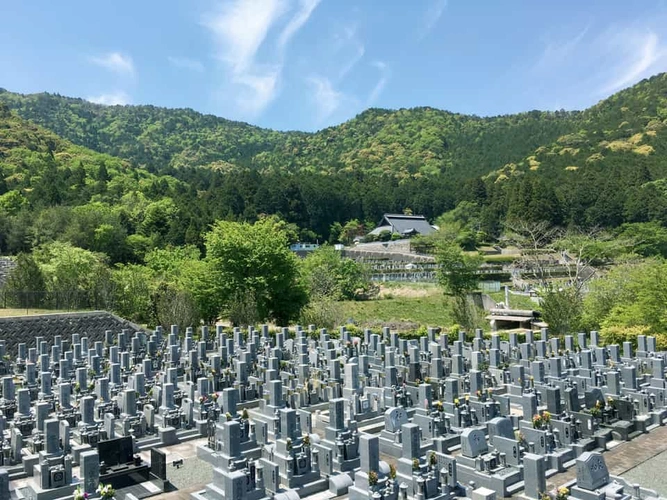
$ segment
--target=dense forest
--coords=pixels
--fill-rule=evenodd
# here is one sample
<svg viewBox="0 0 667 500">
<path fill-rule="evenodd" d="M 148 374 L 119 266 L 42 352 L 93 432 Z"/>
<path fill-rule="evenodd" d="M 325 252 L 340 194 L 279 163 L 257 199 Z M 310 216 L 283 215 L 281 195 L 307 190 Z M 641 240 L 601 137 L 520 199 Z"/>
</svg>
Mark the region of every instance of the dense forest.
<svg viewBox="0 0 667 500">
<path fill-rule="evenodd" d="M 295 227 L 293 238 L 309 241 L 338 240 L 346 222 L 357 220 L 362 231 L 376 223 L 384 212 L 412 211 L 432 219 L 461 206 L 474 213 L 474 228 L 484 238 L 498 237 L 507 219 L 544 220 L 555 225 L 615 228 L 627 222 L 667 221 L 667 74 L 660 74 L 621 92 L 582 112 L 533 112 L 485 119 L 426 108 L 393 111 L 372 109 L 343 124 L 314 133 L 277 132 L 186 110 L 173 110 L 148 106 L 99 106 L 83 100 L 48 94 L 21 95 L 0 90 L 0 252 L 14 254 L 56 239 L 108 254 L 113 262 L 138 262 L 149 249 L 190 243 L 204 250 L 202 236 L 216 219 L 256 221 L 263 214 L 275 214 Z"/>
</svg>

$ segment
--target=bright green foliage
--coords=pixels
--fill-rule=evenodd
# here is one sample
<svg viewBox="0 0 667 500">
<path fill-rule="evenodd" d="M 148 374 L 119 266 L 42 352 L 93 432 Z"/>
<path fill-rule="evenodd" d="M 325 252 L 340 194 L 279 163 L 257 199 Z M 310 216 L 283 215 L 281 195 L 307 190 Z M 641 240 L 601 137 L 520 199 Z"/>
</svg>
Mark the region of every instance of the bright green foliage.
<svg viewBox="0 0 667 500">
<path fill-rule="evenodd" d="M 444 290 L 445 294 L 452 296 L 451 309 L 454 320 L 469 330 L 479 326 L 481 321 L 479 312 L 468 294 L 476 289 L 479 281 L 478 272 L 483 260 L 479 255 L 465 253 L 457 243 L 453 241 L 440 240 L 437 244 L 435 257 L 438 264 L 437 280 Z"/>
<path fill-rule="evenodd" d="M 436 251 L 436 260 L 438 264 L 438 281 L 443 288 L 446 294 L 456 297 L 461 297 L 475 290 L 479 281 L 479 275 L 477 274 L 483 260 L 480 255 L 465 253 L 457 243 L 453 242 L 440 242 Z"/>
<path fill-rule="evenodd" d="M 540 292 L 540 306 L 543 320 L 548 323 L 550 332 L 556 335 L 572 334 L 580 329 L 582 318 L 583 303 L 581 295 L 575 287 L 558 288 L 554 286 L 550 286 Z"/>
<path fill-rule="evenodd" d="M 663 262 L 650 262 L 635 270 L 631 275 L 631 279 L 627 284 L 627 290 L 633 299 L 617 303 L 612 309 L 609 314 L 602 322 L 603 328 L 614 326 L 647 326 L 651 333 L 667 333 L 667 312 L 664 306 L 667 302 L 667 263 Z"/>
<path fill-rule="evenodd" d="M 103 255 L 95 253 L 73 246 L 68 243 L 55 242 L 41 246 L 35 250 L 34 257 L 43 273 L 47 290 L 55 307 L 59 309 L 68 308 L 88 308 L 107 307 L 111 302 L 110 274 Z"/>
<path fill-rule="evenodd" d="M 280 324 L 287 324 L 289 320 L 297 317 L 301 309 L 307 303 L 307 293 L 300 277 L 298 258 L 288 249 L 288 236 L 274 218 L 259 219 L 255 224 L 219 221 L 205 237 L 207 253 L 207 260 L 211 266 L 211 275 L 215 282 L 215 288 L 223 306 L 223 311 L 230 312 L 239 302 L 246 303 L 251 302 L 257 312 L 256 317 L 260 320 L 273 319 Z"/>
<path fill-rule="evenodd" d="M 619 240 L 627 242 L 627 249 L 643 257 L 660 256 L 667 258 L 667 229 L 655 221 L 643 223 L 625 224 L 620 227 L 617 237 Z"/>
<path fill-rule="evenodd" d="M 603 333 L 635 328 L 650 334 L 667 334 L 667 311 L 664 306 L 667 300 L 667 262 L 661 259 L 652 259 L 644 261 L 627 263 L 614 268 L 604 277 L 594 282 L 590 293 L 585 300 L 585 321 L 587 327 L 600 328 Z"/>
<path fill-rule="evenodd" d="M 302 262 L 304 275 L 311 298 L 329 297 L 335 300 L 358 300 L 367 297 L 372 287 L 367 270 L 359 263 L 349 258 L 342 257 L 341 253 L 330 246 L 323 246 L 312 253 Z"/>
<path fill-rule="evenodd" d="M 153 299 L 157 287 L 156 280 L 156 273 L 149 267 L 134 264 L 119 265 L 112 270 L 111 279 L 114 286 L 114 311 L 121 316 L 140 323 L 149 324 L 154 324 L 155 316 L 155 311 Z"/>
</svg>

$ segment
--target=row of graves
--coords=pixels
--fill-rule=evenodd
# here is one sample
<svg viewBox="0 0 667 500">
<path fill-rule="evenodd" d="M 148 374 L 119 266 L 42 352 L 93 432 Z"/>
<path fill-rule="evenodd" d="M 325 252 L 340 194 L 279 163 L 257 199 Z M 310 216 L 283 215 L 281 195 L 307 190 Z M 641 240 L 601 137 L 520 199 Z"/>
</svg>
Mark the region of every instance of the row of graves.
<svg viewBox="0 0 667 500">
<path fill-rule="evenodd" d="M 407 340 L 385 327 L 380 335 L 367 330 L 355 337 L 343 327 L 335 339 L 326 330 L 286 328 L 272 334 L 266 326 L 227 333 L 219 326 L 214 333 L 203 327 L 197 341 L 193 329 L 145 332 L 106 332 L 104 342 L 89 342 L 85 335 L 73 334 L 70 339 L 36 337 L 34 345 L 18 344 L 17 353 L 7 353 L 0 341 L 3 374 L 0 380 L 0 430 L 2 438 L 0 498 L 54 499 L 69 496 L 77 488 L 92 494 L 99 484 L 109 484 L 138 498 L 162 492 L 167 478 L 165 454 L 158 448 L 201 437 L 196 459 L 213 469 L 213 481 L 191 496 L 196 499 L 295 499 L 326 491 L 356 499 L 450 499 L 454 497 L 490 498 L 517 495 L 540 500 L 546 492 L 546 478 L 577 466 L 577 483 L 570 485 L 573 498 L 598 499 L 613 490 L 619 499 L 657 497 L 656 493 L 626 484 L 619 478 L 589 479 L 605 463 L 601 451 L 663 425 L 667 415 L 664 353 L 657 352 L 655 338 L 639 336 L 636 352 L 630 344 L 601 346 L 597 333 L 549 338 L 548 330 L 526 333 L 523 343 L 513 332 L 506 341 L 496 334 L 487 339 L 479 329 L 469 343 L 464 332 L 453 343 L 435 327 L 418 340 Z M 145 463 L 137 453 L 151 448 L 151 463 Z"/>
<path fill-rule="evenodd" d="M 325 490 L 355 499 L 450 499 L 456 496 L 484 498 L 519 495 L 541 500 L 546 493 L 546 479 L 577 466 L 577 482 L 570 485 L 577 498 L 601 498 L 613 490 L 615 498 L 659 498 L 656 492 L 625 484 L 621 478 L 608 478 L 604 484 L 585 479 L 600 467 L 600 453 L 610 446 L 648 432 L 664 423 L 666 414 L 664 354 L 656 352 L 654 337 L 639 337 L 637 353 L 627 345 L 602 347 L 597 334 L 550 338 L 546 328 L 538 335 L 527 331 L 524 343 L 513 333 L 506 342 L 496 334 L 487 339 L 480 330 L 469 343 L 463 334 L 450 345 L 448 337 L 431 328 L 425 337 L 409 341 L 385 328 L 381 335 L 366 331 L 356 338 L 343 328 L 335 340 L 324 330 L 296 328 L 294 332 L 284 329 L 274 336 L 251 329 L 246 339 L 240 331 L 234 332 L 235 369 L 264 396 L 240 414 L 232 410 L 215 425 L 215 436 L 209 446 L 199 446 L 198 456 L 214 466 L 214 480 L 193 498 L 302 498 Z M 244 401 L 240 390 L 228 404 L 233 409 Z"/>
</svg>

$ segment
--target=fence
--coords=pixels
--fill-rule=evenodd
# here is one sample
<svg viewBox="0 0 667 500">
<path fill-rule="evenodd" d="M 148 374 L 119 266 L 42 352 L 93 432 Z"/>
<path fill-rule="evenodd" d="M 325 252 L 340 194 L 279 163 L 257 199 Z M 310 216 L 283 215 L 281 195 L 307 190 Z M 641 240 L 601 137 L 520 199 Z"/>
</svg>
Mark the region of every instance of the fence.
<svg viewBox="0 0 667 500">
<path fill-rule="evenodd" d="M 83 310 L 114 310 L 113 294 L 111 290 L 94 291 L 68 290 L 55 292 L 41 291 L 13 290 L 1 289 L 0 294 L 0 306 L 4 309 L 12 308 L 56 310 L 62 311 Z"/>
</svg>

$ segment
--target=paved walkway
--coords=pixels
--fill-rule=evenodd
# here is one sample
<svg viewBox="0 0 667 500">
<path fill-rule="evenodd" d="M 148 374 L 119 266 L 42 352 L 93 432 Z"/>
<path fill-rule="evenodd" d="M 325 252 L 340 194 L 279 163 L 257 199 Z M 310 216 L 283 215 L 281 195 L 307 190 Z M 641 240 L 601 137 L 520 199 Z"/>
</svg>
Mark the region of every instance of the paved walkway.
<svg viewBox="0 0 667 500">
<path fill-rule="evenodd" d="M 649 460 L 667 450 L 667 427 L 661 426 L 628 442 L 623 442 L 603 454 L 608 470 L 611 475 L 621 476 L 626 472 Z M 553 476 L 547 480 L 547 489 L 550 491 L 576 478 L 576 466 L 573 466 L 565 472 Z"/>
</svg>

